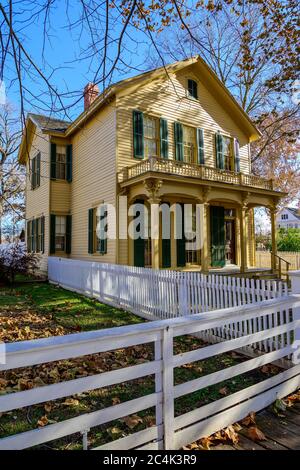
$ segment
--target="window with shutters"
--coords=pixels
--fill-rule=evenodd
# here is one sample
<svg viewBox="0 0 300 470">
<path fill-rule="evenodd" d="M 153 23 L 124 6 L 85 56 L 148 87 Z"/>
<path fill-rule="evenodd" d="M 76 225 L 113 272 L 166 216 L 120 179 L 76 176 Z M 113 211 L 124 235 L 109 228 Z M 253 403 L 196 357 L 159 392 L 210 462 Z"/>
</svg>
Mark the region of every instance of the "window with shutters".
<svg viewBox="0 0 300 470">
<path fill-rule="evenodd" d="M 36 233 L 36 252 L 38 252 L 42 251 L 42 244 L 41 227 L 41 219 L 39 218 L 40 219 L 36 219 L 35 229 Z"/>
<path fill-rule="evenodd" d="M 225 136 L 222 136 L 223 140 L 224 163 L 225 170 L 231 171 L 234 171 L 234 156 L 233 143 L 233 139 L 229 137 Z"/>
<path fill-rule="evenodd" d="M 187 163 L 195 163 L 196 161 L 196 132 L 195 128 L 189 127 L 184 125 L 183 128 L 183 147 L 184 161 Z"/>
<path fill-rule="evenodd" d="M 55 251 L 65 251 L 66 243 L 66 217 L 64 216 L 56 216 L 55 219 Z"/>
<path fill-rule="evenodd" d="M 107 254 L 107 232 L 108 228 L 107 223 L 107 218 L 108 214 L 106 205 L 101 205 L 100 209 L 94 210 L 95 216 L 95 234 L 94 238 L 95 242 L 95 251 L 102 254 Z"/>
<path fill-rule="evenodd" d="M 198 85 L 196 81 L 192 79 L 188 79 L 187 84 L 187 94 L 189 98 L 198 99 Z"/>
<path fill-rule="evenodd" d="M 144 116 L 144 154 L 146 158 L 159 155 L 159 120 L 156 118 L 148 116 Z"/>
<path fill-rule="evenodd" d="M 57 145 L 56 148 L 56 179 L 66 179 L 66 146 Z"/>
<path fill-rule="evenodd" d="M 30 175 L 31 183 L 31 189 L 33 190 L 40 186 L 40 172 L 41 160 L 41 156 L 39 152 L 31 161 Z"/>
</svg>

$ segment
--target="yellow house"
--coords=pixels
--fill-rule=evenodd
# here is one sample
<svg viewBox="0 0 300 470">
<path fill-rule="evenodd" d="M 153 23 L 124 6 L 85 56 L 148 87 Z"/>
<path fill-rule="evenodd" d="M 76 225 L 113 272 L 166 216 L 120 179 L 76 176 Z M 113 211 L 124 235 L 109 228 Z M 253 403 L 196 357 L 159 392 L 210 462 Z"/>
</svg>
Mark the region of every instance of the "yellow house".
<svg viewBox="0 0 300 470">
<path fill-rule="evenodd" d="M 41 253 L 41 270 L 46 271 L 48 256 L 64 256 L 76 259 L 159 268 L 193 268 L 205 271 L 235 266 L 242 272 L 255 267 L 254 207 L 262 206 L 270 208 L 274 252 L 276 250 L 275 229 L 275 214 L 278 201 L 284 194 L 274 190 L 272 181 L 253 175 L 251 171 L 250 142 L 260 138 L 259 131 L 214 73 L 199 56 L 160 68 L 117 83 L 99 94 L 95 85 L 89 83 L 84 92 L 85 109 L 74 122 L 67 122 L 44 116 L 29 114 L 19 153 L 19 160 L 27 166 L 26 204 L 27 249 Z M 128 206 L 137 201 L 145 206 L 153 204 L 190 204 L 195 207 L 202 207 L 201 214 L 202 248 L 197 250 L 187 250 L 184 238 L 177 239 L 174 233 L 176 214 L 171 211 L 171 239 L 127 239 L 119 236 L 121 228 L 117 226 L 117 238 L 105 240 L 96 236 L 96 222 L 104 218 L 96 210 L 100 203 L 111 204 L 125 217 L 125 226 L 131 221 L 124 206 L 119 204 L 119 195 L 126 196 Z M 164 218 L 160 217 L 160 233 Z"/>
</svg>

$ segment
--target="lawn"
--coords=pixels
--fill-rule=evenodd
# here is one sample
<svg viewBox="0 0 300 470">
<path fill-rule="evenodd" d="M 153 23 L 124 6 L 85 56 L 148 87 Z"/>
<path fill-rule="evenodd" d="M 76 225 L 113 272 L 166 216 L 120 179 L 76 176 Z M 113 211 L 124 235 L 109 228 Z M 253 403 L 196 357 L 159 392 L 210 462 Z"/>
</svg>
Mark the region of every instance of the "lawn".
<svg viewBox="0 0 300 470">
<path fill-rule="evenodd" d="M 130 313 L 117 309 L 46 283 L 21 283 L 14 288 L 0 287 L 0 340 L 7 342 L 24 340 L 118 326 L 140 323 L 142 319 Z M 85 413 L 94 411 L 154 392 L 154 377 L 150 376 L 103 389 L 103 388 L 67 398 L 25 408 L 0 415 L 0 438 L 13 434 L 44 426 Z M 99 373 L 148 361 L 153 359 L 153 345 L 140 345 L 138 346 L 47 364 L 0 373 L 0 394 L 9 393 Z M 265 367 L 261 370 L 252 372 L 195 392 L 175 400 L 175 413 L 178 415 L 265 379 L 277 370 Z M 89 434 L 89 444 L 93 447 L 142 429 L 155 423 L 155 409 L 149 409 L 136 415 L 93 428 Z M 175 369 L 175 385 L 231 366 L 245 359 L 234 352 L 213 357 L 208 360 L 195 362 Z M 81 435 L 75 434 L 38 447 L 52 449 L 80 449 L 82 444 Z M 174 345 L 175 353 L 202 347 L 204 342 L 189 335 L 175 339 Z"/>
</svg>

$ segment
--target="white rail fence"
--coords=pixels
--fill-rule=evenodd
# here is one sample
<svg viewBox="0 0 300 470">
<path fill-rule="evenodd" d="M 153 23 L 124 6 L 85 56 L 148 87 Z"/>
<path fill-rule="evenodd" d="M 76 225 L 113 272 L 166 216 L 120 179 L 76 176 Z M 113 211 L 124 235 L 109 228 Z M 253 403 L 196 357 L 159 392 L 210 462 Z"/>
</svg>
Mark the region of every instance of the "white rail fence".
<svg viewBox="0 0 300 470">
<path fill-rule="evenodd" d="M 287 283 L 280 281 L 271 281 L 213 275 L 205 275 L 193 272 L 179 272 L 168 270 L 158 270 L 118 265 L 50 257 L 48 264 L 48 272 L 49 280 L 64 287 L 98 299 L 106 303 L 123 308 L 151 320 L 171 318 L 219 309 L 247 304 L 280 297 L 287 295 Z"/>
<path fill-rule="evenodd" d="M 296 390 L 300 385 L 299 347 L 296 342 L 300 328 L 300 295 L 295 295 L 284 298 L 268 300 L 261 303 L 236 307 L 169 320 L 163 320 L 103 330 L 7 344 L 7 363 L 0 366 L 0 371 L 14 369 L 102 352 L 148 343 L 154 344 L 155 357 L 147 362 L 94 375 L 0 396 L 0 413 L 74 395 L 90 390 L 111 386 L 146 376 L 154 376 L 155 386 L 153 393 L 46 426 L 0 439 L 0 450 L 12 450 L 28 448 L 77 433 L 83 433 L 83 448 L 87 449 L 87 432 L 98 426 L 155 407 L 156 424 L 112 442 L 96 444 L 96 449 L 178 449 L 201 437 L 209 435 L 243 418 L 250 412 L 256 412 Z M 253 385 L 180 415 L 176 415 L 174 409 L 175 400 L 181 397 L 256 369 L 289 356 L 294 362 L 290 368 Z M 269 345 L 262 355 L 202 376 L 200 371 L 198 378 L 174 385 L 174 369 L 190 363 L 260 343 Z M 178 336 L 200 334 L 204 337 L 224 326 L 232 325 L 231 331 L 236 331 L 236 337 L 225 339 L 220 343 L 201 347 L 178 354 L 174 352 L 173 339 Z M 268 319 L 277 317 L 280 312 L 291 312 L 280 325 L 271 324 Z M 259 331 L 245 331 L 242 326 L 243 321 L 263 325 Z"/>
</svg>

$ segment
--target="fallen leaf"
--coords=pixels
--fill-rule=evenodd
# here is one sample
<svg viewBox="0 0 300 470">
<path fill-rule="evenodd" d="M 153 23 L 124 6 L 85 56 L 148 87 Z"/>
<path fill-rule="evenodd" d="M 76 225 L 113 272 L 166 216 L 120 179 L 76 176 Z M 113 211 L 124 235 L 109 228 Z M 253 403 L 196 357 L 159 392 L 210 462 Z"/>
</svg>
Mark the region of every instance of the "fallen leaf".
<svg viewBox="0 0 300 470">
<path fill-rule="evenodd" d="M 44 406 L 45 411 L 48 413 L 50 413 L 52 409 L 52 405 L 50 403 L 46 403 Z"/>
<path fill-rule="evenodd" d="M 256 424 L 255 417 L 255 412 L 249 412 L 251 413 L 247 416 L 240 422 L 242 425 L 247 427 L 253 424 Z"/>
<path fill-rule="evenodd" d="M 219 388 L 219 393 L 222 395 L 227 395 L 228 393 L 228 389 L 226 386 L 224 387 L 220 389 Z"/>
<path fill-rule="evenodd" d="M 131 429 L 135 428 L 138 424 L 143 422 L 142 418 L 137 415 L 130 415 L 132 416 L 125 417 L 122 421 Z"/>
<path fill-rule="evenodd" d="M 39 419 L 37 423 L 39 427 L 43 427 L 47 425 L 49 421 L 48 420 L 47 416 L 45 415 L 43 416 Z"/>
<path fill-rule="evenodd" d="M 63 403 L 64 405 L 71 406 L 78 406 L 79 404 L 79 400 L 71 398 L 66 399 Z"/>
<path fill-rule="evenodd" d="M 267 440 L 263 432 L 256 426 L 252 426 L 247 429 L 247 436 L 253 441 L 260 441 Z"/>
<path fill-rule="evenodd" d="M 118 397 L 113 397 L 112 400 L 112 404 L 115 405 L 116 405 L 120 403 L 120 398 Z"/>
<path fill-rule="evenodd" d="M 232 425 L 231 425 L 224 429 L 224 432 L 228 439 L 230 441 L 234 444 L 237 444 L 239 441 L 239 437 L 237 433 Z"/>
</svg>

